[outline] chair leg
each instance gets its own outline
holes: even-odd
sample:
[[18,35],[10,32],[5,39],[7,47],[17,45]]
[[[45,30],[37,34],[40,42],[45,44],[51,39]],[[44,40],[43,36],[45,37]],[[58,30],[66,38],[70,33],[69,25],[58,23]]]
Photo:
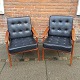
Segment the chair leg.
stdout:
[[40,61],[40,58],[39,49],[37,49],[38,53],[37,51],[38,55],[38,61]]
[[12,62],[10,53],[8,53],[8,56],[10,67],[12,67]]
[[42,60],[44,60],[44,48],[42,48]]

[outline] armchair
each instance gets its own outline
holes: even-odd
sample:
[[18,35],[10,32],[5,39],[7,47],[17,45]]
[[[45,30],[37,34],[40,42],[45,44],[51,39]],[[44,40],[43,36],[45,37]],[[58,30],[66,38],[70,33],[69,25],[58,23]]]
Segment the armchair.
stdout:
[[[71,53],[70,60],[70,66],[72,64],[72,60],[74,51],[74,47],[75,35],[75,30],[73,24],[73,18],[69,16],[50,16],[49,21],[49,27],[47,27],[43,34],[42,39],[43,37],[43,41],[42,56],[43,61],[44,59],[44,50],[46,49],[50,49],[59,51],[63,51],[70,52]],[[46,34],[48,34],[48,37],[45,39]]]
[[[7,20],[8,30],[6,32],[5,40],[6,46],[8,53],[8,57],[10,65],[10,68],[12,66],[11,55],[15,53],[21,53],[30,51],[37,50],[38,58],[39,61],[40,59],[40,58],[38,46],[38,35],[35,30],[34,27],[31,26],[31,22],[30,17],[26,16],[28,17],[22,17],[12,18],[8,18]],[[36,38],[35,40],[33,36],[37,37]]]

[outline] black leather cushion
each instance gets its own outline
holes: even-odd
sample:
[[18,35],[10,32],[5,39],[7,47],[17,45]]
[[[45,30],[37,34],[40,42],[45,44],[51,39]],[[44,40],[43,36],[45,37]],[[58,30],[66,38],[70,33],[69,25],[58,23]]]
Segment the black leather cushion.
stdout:
[[25,37],[27,38],[22,38],[12,39],[10,40],[9,51],[11,53],[13,53],[23,51],[29,50],[37,48],[38,45],[37,44],[34,38],[32,37]]
[[71,38],[66,37],[68,38],[64,37],[52,36],[48,36],[44,42],[43,45],[44,48],[48,48],[56,50],[60,50],[67,51],[71,51],[72,46],[71,45]]
[[32,36],[31,26],[30,17],[26,16],[28,17],[22,17],[12,18],[8,18],[7,21],[8,26],[8,30],[10,34],[10,38],[13,38],[11,39],[16,38],[21,38],[19,37],[23,38],[22,37]]
[[69,16],[50,16],[49,23],[49,29],[50,27],[49,31],[49,35],[53,36],[54,35],[59,36],[63,36],[70,37],[71,36],[71,32],[73,24],[73,18]]

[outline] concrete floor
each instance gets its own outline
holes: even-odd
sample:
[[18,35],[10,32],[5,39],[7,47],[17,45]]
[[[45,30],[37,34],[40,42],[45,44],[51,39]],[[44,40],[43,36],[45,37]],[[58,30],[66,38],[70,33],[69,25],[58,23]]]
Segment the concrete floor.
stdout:
[[[68,54],[64,54],[66,53],[61,52],[58,54],[57,52],[49,50],[48,52],[46,49],[45,54],[45,58],[48,58],[44,60],[46,61],[39,60],[41,61],[37,61],[37,55],[35,51],[22,54],[13,55],[12,57],[12,61],[13,65],[11,69],[9,66],[6,48],[5,49],[5,44],[1,44],[0,49],[0,80],[80,80],[80,56],[79,52],[80,52],[79,46],[80,48],[80,43],[75,43],[75,52],[74,57],[77,57],[79,58],[74,58],[73,61],[73,62],[72,66],[69,66],[69,60],[65,58],[71,56]],[[29,58],[32,60],[26,61],[22,61],[22,59],[27,59],[25,58]],[[41,46],[40,48],[40,56],[41,54]],[[57,59],[54,57],[59,57],[60,59]],[[62,58],[63,56],[64,60],[61,59]]]
[[[10,68],[8,63],[4,64],[6,63],[1,63],[0,61],[0,69],[1,73],[0,76],[0,80],[80,80],[80,60],[75,59],[74,61],[73,59],[73,62],[72,66],[69,66],[69,62],[68,60],[64,61],[57,60],[53,61],[55,60],[52,60],[48,61],[50,60],[42,61],[36,61],[20,62],[13,62],[13,64],[12,68]],[[4,66],[3,70],[2,67],[2,66]]]
[[67,61],[48,61],[46,62],[47,66],[47,70],[48,80],[80,80],[80,61],[79,60],[75,60],[74,59],[73,64],[72,66],[69,66]]

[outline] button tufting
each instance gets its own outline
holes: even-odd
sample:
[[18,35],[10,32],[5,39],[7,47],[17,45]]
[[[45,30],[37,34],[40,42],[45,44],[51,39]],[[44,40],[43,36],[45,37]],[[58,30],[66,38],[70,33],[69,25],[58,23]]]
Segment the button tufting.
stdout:
[[63,44],[65,44],[64,42]]
[[16,24],[12,22],[11,24],[13,25]]
[[25,25],[29,22],[25,21],[24,24]]
[[55,23],[57,21],[53,20],[51,21]]
[[61,30],[61,28],[58,28],[58,30]]
[[62,20],[59,20],[60,23],[62,23]]
[[25,29],[28,30],[28,28]]
[[26,21],[24,21],[24,23],[29,23]]
[[68,28],[65,28],[65,30],[68,30]]
[[19,30],[19,32],[22,32],[22,30]]
[[66,23],[70,22],[68,21],[70,20],[66,20]]
[[15,46],[16,48],[16,45]]
[[16,32],[14,29],[13,32]]
[[21,24],[20,20],[17,24],[17,25],[21,25]]
[[56,29],[54,27],[51,29]]

